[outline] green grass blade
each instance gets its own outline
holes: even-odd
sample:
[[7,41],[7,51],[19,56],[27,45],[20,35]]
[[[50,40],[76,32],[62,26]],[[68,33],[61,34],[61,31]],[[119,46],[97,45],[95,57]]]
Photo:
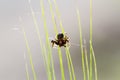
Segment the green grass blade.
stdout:
[[86,80],[86,73],[85,68],[84,55],[83,49],[82,36],[82,30],[80,18],[80,14],[78,9],[76,9],[78,20],[79,29],[80,35],[80,46],[82,58],[82,68],[83,72],[84,80]]
[[50,6],[50,10],[52,18],[53,26],[54,26],[54,30],[56,34],[58,33],[57,26],[55,21],[55,17],[53,12],[52,5],[50,0],[48,0],[49,6]]
[[94,63],[95,73],[95,80],[98,80],[97,69],[96,60],[94,52],[93,46],[91,46],[92,50],[92,54]]
[[44,60],[45,64],[44,62],[45,65],[48,77],[48,80],[52,79],[51,78],[51,77],[50,73],[51,75],[50,66],[48,62],[48,59],[46,54],[47,54],[45,46],[43,44],[43,49],[44,53],[42,54],[45,61]]
[[23,28],[24,37],[26,44],[27,49],[30,61],[30,64],[31,66],[34,79],[35,80],[37,80],[35,71],[32,58],[31,52],[29,46],[28,42],[25,31],[24,30]]
[[36,30],[38,37],[40,45],[42,51],[43,61],[44,59],[44,64],[46,68],[46,71],[48,76],[48,80],[51,80],[51,75],[50,77],[51,74],[50,69],[50,65],[49,67],[46,57],[45,53],[46,55],[46,51],[45,46],[43,48],[43,46],[40,34],[37,21],[36,22],[36,18],[33,10],[30,4],[30,1],[29,3],[31,12],[33,20],[35,26],[34,26]]
[[92,0],[90,0],[90,80],[92,80],[92,47],[91,49],[92,43]]
[[66,54],[68,66],[70,78],[70,80],[72,80],[72,73],[70,61],[69,56],[69,54],[66,49]]
[[92,0],[90,0],[90,40],[92,43]]
[[[48,62],[50,66],[52,63],[52,75],[54,79],[55,80],[56,80],[56,78],[54,68],[54,64],[52,54],[51,48],[50,47],[49,38],[47,26],[45,14],[43,2],[43,0],[40,0],[41,9],[43,21],[44,23],[44,28],[46,35],[46,40],[48,48],[48,61],[50,62]],[[50,65],[50,63],[51,63],[51,64]]]
[[69,48],[66,48],[67,53],[66,51],[66,53],[68,56],[70,63],[71,70],[72,72],[73,80],[76,80],[76,76],[75,73],[74,68],[71,57],[69,50]]
[[26,60],[26,56],[24,52],[24,57],[25,63],[26,75],[27,80],[30,80],[28,69],[27,61]]
[[92,45],[90,40],[90,80],[92,80],[92,46],[91,48]]
[[65,80],[64,70],[62,58],[62,53],[60,49],[60,47],[58,47],[58,49],[59,53],[58,51],[59,55],[60,65],[61,72],[62,80]]
[[87,50],[86,45],[86,41],[84,39],[84,48],[83,46],[84,50],[85,58],[86,63],[85,61],[86,65],[87,78],[89,80],[89,68],[88,61]]
[[57,15],[58,18],[60,23],[60,27],[62,31],[63,34],[65,32],[62,24],[61,16],[57,5],[56,0],[53,0],[54,2],[55,7]]
[[25,64],[26,72],[27,80],[30,80],[28,69],[27,63]]
[[42,40],[40,34],[38,24],[36,20],[35,14],[30,3],[29,1],[29,3],[30,7],[29,5],[30,8],[33,20],[35,26],[34,26],[36,30],[40,44],[41,49],[43,50],[42,44]]

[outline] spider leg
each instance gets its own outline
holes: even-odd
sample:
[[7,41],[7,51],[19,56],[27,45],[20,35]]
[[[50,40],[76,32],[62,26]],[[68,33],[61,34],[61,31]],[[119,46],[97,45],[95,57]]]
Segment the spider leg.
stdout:
[[52,44],[52,48],[54,45],[55,41],[53,40],[51,42]]
[[66,40],[70,38],[69,37],[65,35],[65,37],[64,37]]
[[65,47],[66,47],[65,43],[64,46]]
[[69,40],[68,39],[65,41],[69,43]]
[[54,44],[59,45],[58,42],[59,41],[54,40],[56,41],[52,40],[51,43],[52,43],[52,47],[54,47]]
[[66,41],[65,39],[66,43],[65,46],[69,47],[70,45],[68,38]]

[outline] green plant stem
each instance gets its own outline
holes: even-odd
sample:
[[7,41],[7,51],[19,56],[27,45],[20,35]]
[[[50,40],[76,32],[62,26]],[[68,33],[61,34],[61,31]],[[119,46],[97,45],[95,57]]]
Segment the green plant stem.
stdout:
[[30,80],[28,69],[28,65],[26,60],[26,56],[24,52],[24,56],[25,64],[26,76],[27,80]]
[[35,80],[37,80],[36,75],[34,68],[32,57],[31,53],[28,42],[25,31],[24,30],[23,28],[24,37],[26,44],[27,49],[30,61],[30,64],[31,66],[34,79]]
[[90,0],[90,80],[92,80],[92,47],[91,49],[92,43],[92,0]]
[[48,80],[52,80],[51,79],[50,73],[51,75],[50,68],[49,69],[50,66],[48,64],[46,57],[45,53],[46,55],[46,49],[44,48],[45,46],[43,48],[43,46],[40,34],[37,21],[36,22],[36,18],[33,10],[31,6],[30,1],[29,3],[31,12],[33,20],[35,27],[38,37],[40,43],[41,51],[42,49],[42,54],[44,61],[44,62],[46,69],[48,77]]
[[71,57],[69,50],[69,48],[66,48],[66,51],[68,52],[66,52],[69,58],[70,63],[72,72],[73,80],[77,80],[76,79],[74,68]]
[[56,78],[54,68],[54,64],[52,54],[51,48],[50,47],[49,38],[47,26],[45,14],[43,2],[43,0],[40,0],[41,9],[43,21],[44,23],[44,28],[46,36],[46,40],[48,48],[48,59],[49,63],[48,61],[49,65],[52,64],[52,75],[54,79],[55,80],[56,80]]
[[69,54],[66,49],[66,54],[68,65],[69,72],[70,80],[72,80],[72,76],[71,65],[69,57]]
[[78,20],[79,29],[80,35],[80,47],[82,58],[82,68],[83,72],[84,80],[86,80],[86,73],[85,68],[84,55],[83,49],[82,36],[82,30],[80,18],[80,14],[78,9],[76,9]]
[[85,56],[86,66],[87,78],[89,80],[89,68],[88,61],[87,50],[86,45],[86,41],[84,39],[84,52]]
[[92,54],[94,63],[95,73],[95,80],[98,80],[97,69],[96,60],[93,47],[91,45],[92,50]]
[[62,58],[62,53],[60,49],[60,47],[58,47],[58,49],[59,53],[58,51],[59,55],[60,65],[61,72],[62,80],[65,80],[64,70]]

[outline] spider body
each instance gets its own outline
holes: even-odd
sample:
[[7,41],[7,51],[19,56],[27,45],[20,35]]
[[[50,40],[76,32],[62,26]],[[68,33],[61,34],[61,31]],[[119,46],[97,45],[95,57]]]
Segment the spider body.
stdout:
[[67,36],[66,35],[62,33],[58,33],[57,35],[57,39],[51,41],[52,45],[53,48],[54,44],[58,45],[60,47],[64,46],[65,48],[66,46],[66,45],[69,41]]

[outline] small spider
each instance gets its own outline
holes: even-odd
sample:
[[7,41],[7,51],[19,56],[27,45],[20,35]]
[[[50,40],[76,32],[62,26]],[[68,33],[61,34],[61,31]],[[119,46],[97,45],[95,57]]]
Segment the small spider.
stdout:
[[66,44],[69,43],[68,37],[64,34],[62,33],[58,33],[57,35],[57,39],[51,41],[52,45],[53,48],[54,44],[58,45],[60,47],[64,46],[65,48],[66,46]]

